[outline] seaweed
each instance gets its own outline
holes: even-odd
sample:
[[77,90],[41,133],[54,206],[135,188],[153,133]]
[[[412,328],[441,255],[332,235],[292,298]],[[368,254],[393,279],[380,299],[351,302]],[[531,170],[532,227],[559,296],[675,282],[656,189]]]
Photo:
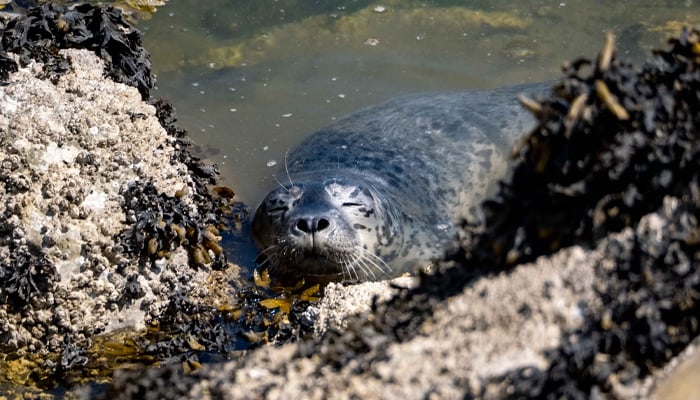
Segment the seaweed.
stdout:
[[[171,298],[166,308],[157,319],[150,321],[152,327],[151,333],[146,335],[148,342],[142,346],[143,352],[160,359],[191,353],[197,351],[226,355],[236,351],[247,350],[269,343],[280,344],[290,342],[309,334],[311,326],[302,322],[300,317],[310,304],[318,300],[313,294],[319,290],[318,285],[307,286],[302,280],[293,288],[273,286],[256,279],[256,284],[240,287],[236,290],[231,306],[214,307],[197,304],[185,296],[175,296]],[[192,341],[196,341],[197,345],[192,347]]]
[[[131,228],[123,232],[116,243],[122,243],[124,252],[129,255],[153,262],[169,255],[171,251],[181,246],[185,247],[190,255],[191,265],[196,266],[210,265],[214,268],[223,269],[227,265],[225,257],[218,243],[219,239],[217,227],[221,217],[213,210],[206,212],[208,207],[204,203],[200,214],[192,215],[190,206],[177,196],[169,196],[159,192],[151,182],[130,184],[123,193],[124,200],[123,207],[126,213],[132,214],[135,221]],[[214,256],[210,256],[210,249]]]
[[44,297],[54,290],[54,285],[60,278],[54,266],[46,260],[43,255],[36,255],[26,249],[22,246],[9,250],[14,253],[12,259],[0,261],[0,303],[9,304],[16,312],[32,306],[33,300],[38,296]]
[[97,7],[87,4],[82,4],[69,7],[52,3],[48,3],[37,7],[30,8],[24,17],[10,21],[4,30],[0,31],[0,80],[6,81],[10,73],[18,70],[17,66],[7,53],[15,53],[19,55],[19,63],[24,67],[34,60],[43,63],[46,76],[54,79],[70,69],[69,61],[60,55],[58,49],[75,48],[91,50],[105,61],[106,74],[117,81],[137,88],[145,101],[155,85],[155,79],[151,73],[151,65],[150,56],[142,46],[139,32],[125,19],[121,11],[112,7]]
[[538,112],[539,126],[520,147],[512,181],[504,184],[496,198],[485,203],[487,217],[486,230],[478,236],[474,250],[466,250],[462,257],[489,260],[496,268],[519,264],[575,243],[591,245],[609,233],[634,225],[642,216],[658,209],[666,195],[681,197],[687,194],[689,182],[694,179],[700,150],[696,145],[698,138],[698,91],[700,83],[697,67],[697,32],[684,31],[678,39],[671,40],[671,50],[657,52],[640,71],[614,57],[612,43],[604,48],[597,62],[588,60],[571,63],[563,68],[567,77],[554,88],[555,97],[542,102]]

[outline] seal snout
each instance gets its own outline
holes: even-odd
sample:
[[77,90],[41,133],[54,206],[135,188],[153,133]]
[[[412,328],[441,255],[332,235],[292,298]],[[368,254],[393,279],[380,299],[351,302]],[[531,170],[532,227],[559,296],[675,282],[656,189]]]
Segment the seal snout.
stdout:
[[321,216],[314,216],[305,216],[294,219],[291,224],[291,233],[297,237],[297,244],[307,257],[315,257],[326,253],[328,238],[327,236],[332,229],[333,225],[329,217]]

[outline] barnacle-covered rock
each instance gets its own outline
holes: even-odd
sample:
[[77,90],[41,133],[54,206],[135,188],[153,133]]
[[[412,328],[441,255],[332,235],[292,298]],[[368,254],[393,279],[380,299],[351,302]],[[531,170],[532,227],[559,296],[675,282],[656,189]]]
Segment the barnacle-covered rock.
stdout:
[[[155,325],[169,331],[181,327],[168,319],[190,314],[218,317],[199,310],[214,310],[230,302],[232,283],[237,277],[237,268],[231,268],[219,243],[221,226],[233,196],[213,196],[208,187],[217,180],[216,167],[208,166],[190,154],[185,134],[175,126],[171,108],[163,102],[144,102],[154,84],[147,52],[140,45],[140,36],[115,9],[81,5],[70,8],[47,4],[27,11],[26,17],[9,22],[1,34],[3,85],[0,90],[0,211],[2,215],[0,246],[0,354],[13,356],[0,358],[0,369],[14,383],[52,388],[59,383],[68,385],[90,376],[108,376],[119,362],[159,362],[172,355],[175,347],[162,346],[162,352],[149,352],[149,339],[136,340]],[[189,343],[204,343],[207,349],[225,347],[216,330],[186,331],[194,336]],[[96,346],[100,334],[114,339],[117,332],[131,333],[117,339],[130,345]],[[29,373],[11,373],[20,365]],[[42,357],[42,362],[27,358],[28,354]],[[111,353],[113,362],[103,361]]]

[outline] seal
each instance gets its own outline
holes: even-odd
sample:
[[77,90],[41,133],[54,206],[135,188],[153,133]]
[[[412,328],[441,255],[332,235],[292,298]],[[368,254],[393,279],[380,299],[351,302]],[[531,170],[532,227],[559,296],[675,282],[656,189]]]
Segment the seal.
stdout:
[[551,85],[540,83],[493,90],[403,96],[356,112],[309,137],[284,158],[289,184],[281,184],[267,195],[257,207],[251,228],[255,242],[261,250],[257,262],[271,273],[286,277],[355,281],[373,280],[393,277],[427,264],[442,255],[456,233],[455,223],[463,219],[473,220],[478,217],[478,206],[496,187],[495,183],[506,174],[509,151],[517,139],[534,127],[535,119],[517,103],[517,94],[543,93]]

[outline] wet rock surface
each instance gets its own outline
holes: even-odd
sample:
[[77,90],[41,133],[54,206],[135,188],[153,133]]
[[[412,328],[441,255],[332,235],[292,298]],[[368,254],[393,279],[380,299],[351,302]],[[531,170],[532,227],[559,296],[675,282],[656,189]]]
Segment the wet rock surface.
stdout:
[[[485,207],[485,225],[465,224],[454,251],[431,273],[410,281],[328,286],[326,298],[318,303],[318,286],[275,287],[263,273],[246,286],[236,279],[238,270],[227,263],[218,242],[224,212],[231,207],[232,192],[214,198],[206,188],[216,181],[216,171],[188,154],[185,133],[178,129],[167,103],[143,103],[152,81],[135,33],[109,9],[44,6],[3,33],[0,68],[7,74],[0,90],[0,169],[3,221],[0,251],[0,335],[3,354],[0,377],[15,383],[53,387],[58,382],[70,387],[86,375],[99,376],[107,384],[86,386],[74,393],[86,398],[326,398],[330,397],[395,398],[531,398],[648,397],[680,353],[691,361],[699,324],[698,187],[698,32],[684,32],[640,69],[618,61],[610,40],[595,61],[580,59],[569,64],[550,97],[525,102],[541,123],[516,150],[512,178]],[[105,73],[127,80],[131,87],[104,78]],[[251,345],[260,347],[245,354],[231,352]],[[129,368],[111,373],[119,359]],[[54,375],[36,377],[39,368],[49,369]],[[58,48],[82,46],[93,51]],[[144,329],[143,337],[128,333]]]

